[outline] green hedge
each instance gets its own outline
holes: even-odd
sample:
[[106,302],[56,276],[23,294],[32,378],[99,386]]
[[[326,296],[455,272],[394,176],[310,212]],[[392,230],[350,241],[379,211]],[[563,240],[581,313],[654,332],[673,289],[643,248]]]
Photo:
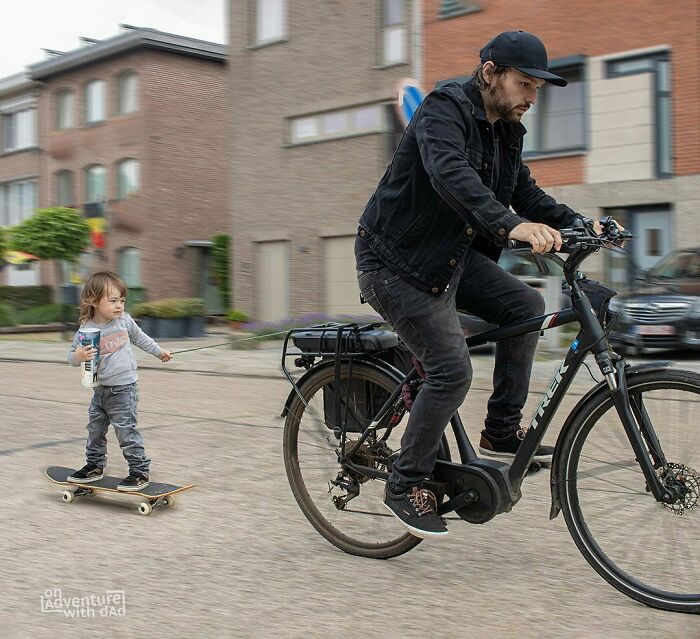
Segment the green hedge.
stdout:
[[0,303],[0,327],[15,326],[17,322],[15,312],[8,304]]
[[17,313],[18,324],[43,324],[59,322],[68,322],[77,323],[79,318],[79,308],[70,305],[52,304],[34,307]]
[[135,317],[154,317],[170,319],[203,316],[205,310],[202,298],[168,298],[162,300],[138,304],[133,309],[131,314]]
[[0,303],[4,303],[9,305],[16,310],[20,311],[37,306],[50,304],[53,302],[52,295],[52,289],[48,286],[0,286]]

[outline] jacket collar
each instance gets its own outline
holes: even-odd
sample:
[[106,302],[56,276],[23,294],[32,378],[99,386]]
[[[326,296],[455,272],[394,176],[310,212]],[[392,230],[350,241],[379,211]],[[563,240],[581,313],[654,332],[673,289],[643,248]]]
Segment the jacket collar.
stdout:
[[[461,86],[472,107],[472,112],[475,118],[483,121],[488,122],[481,93],[475,85],[473,78],[461,84]],[[525,127],[520,123],[511,123],[500,120],[498,122],[508,143],[514,143],[524,136],[527,131]]]

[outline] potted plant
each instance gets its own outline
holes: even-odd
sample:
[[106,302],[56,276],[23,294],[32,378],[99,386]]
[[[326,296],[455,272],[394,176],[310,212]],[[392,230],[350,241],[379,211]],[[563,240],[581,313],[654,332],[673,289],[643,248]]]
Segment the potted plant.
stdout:
[[249,316],[245,312],[235,309],[227,311],[226,316],[229,322],[229,327],[234,330],[240,330],[243,324],[249,321]]
[[201,337],[204,333],[204,307],[203,300],[199,298],[168,298],[156,301],[138,304],[133,308],[132,315],[139,319],[139,323],[144,331],[154,338]]

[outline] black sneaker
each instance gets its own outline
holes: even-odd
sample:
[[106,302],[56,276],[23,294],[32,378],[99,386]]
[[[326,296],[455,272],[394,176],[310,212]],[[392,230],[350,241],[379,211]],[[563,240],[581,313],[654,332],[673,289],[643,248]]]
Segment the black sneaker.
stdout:
[[97,466],[91,463],[87,463],[84,467],[67,477],[67,482],[82,483],[87,483],[97,481],[103,478],[103,468]]
[[385,491],[384,506],[393,514],[412,535],[425,539],[434,538],[444,538],[448,533],[445,521],[436,513],[437,503],[434,493],[426,489],[416,487],[402,492],[394,492],[388,482]]
[[141,490],[149,485],[149,479],[148,475],[130,472],[128,476],[118,484],[117,489],[121,491],[137,491]]
[[[497,438],[490,435],[484,431],[482,431],[479,449],[480,454],[486,457],[507,461],[511,461],[517,452],[522,441],[515,433],[503,438]],[[554,452],[554,448],[550,446],[540,445],[537,450],[533,460],[544,464],[551,464]]]

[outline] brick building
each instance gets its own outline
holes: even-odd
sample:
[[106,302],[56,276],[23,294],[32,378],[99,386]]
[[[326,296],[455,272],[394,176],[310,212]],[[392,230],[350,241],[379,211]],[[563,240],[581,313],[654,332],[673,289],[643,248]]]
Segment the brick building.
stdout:
[[271,320],[313,312],[369,314],[366,306],[359,305],[352,247],[358,218],[395,149],[397,129],[393,108],[395,85],[401,77],[418,75],[420,21],[412,2],[364,0],[349,2],[338,0],[252,0],[229,3],[230,75],[232,182],[234,305],[258,319]]
[[[527,129],[525,159],[538,183],[561,201],[593,217],[611,211],[636,233],[637,239],[631,245],[636,261],[646,269],[672,248],[698,246],[700,181],[700,79],[696,71],[700,61],[700,40],[697,35],[700,7],[694,0],[661,4],[647,0],[630,3],[611,3],[600,0],[573,0],[564,4],[555,0],[525,3],[508,0],[424,0],[424,65],[426,89],[449,79],[466,78],[478,63],[479,51],[488,39],[501,31],[521,29],[535,33],[546,43],[552,70],[570,80],[567,88],[547,87],[540,92],[537,106],[522,119]],[[624,263],[611,262],[611,254],[606,251],[607,275],[621,284],[631,275]]]
[[[0,131],[0,226],[9,226],[17,223],[37,206],[38,183],[40,178],[41,160],[38,143],[36,116],[40,85],[30,80],[25,72],[0,79],[0,117],[2,124]],[[0,272],[0,284],[19,285],[31,285],[38,282],[39,274],[39,266],[33,262],[20,265],[7,265]]]
[[86,269],[111,268],[124,276],[130,286],[144,286],[149,299],[176,296],[204,296],[210,313],[223,311],[218,292],[209,275],[211,237],[228,229],[228,175],[225,79],[226,46],[151,30],[124,26],[124,33],[101,41],[85,41],[84,46],[27,67],[34,84],[38,148],[32,152],[0,157],[0,162],[14,163],[25,155],[35,160],[36,202],[39,207],[62,205],[104,212],[107,225],[105,249],[85,259]]

